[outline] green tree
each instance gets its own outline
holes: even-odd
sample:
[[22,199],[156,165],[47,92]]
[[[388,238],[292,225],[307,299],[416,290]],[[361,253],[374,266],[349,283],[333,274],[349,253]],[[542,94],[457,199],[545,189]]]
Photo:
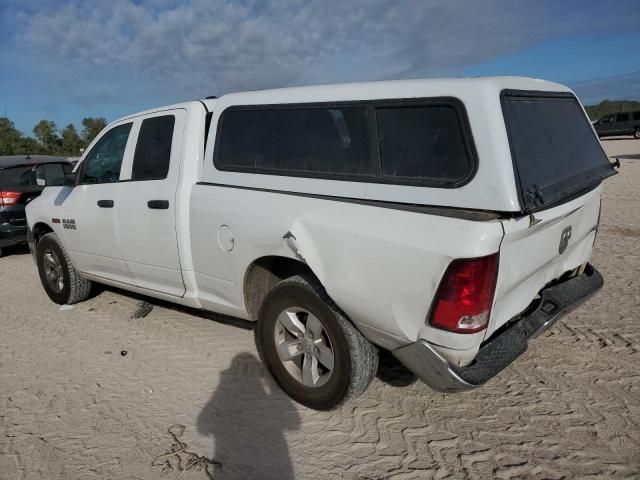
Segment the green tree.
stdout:
[[47,150],[37,141],[31,137],[22,136],[17,149],[16,154],[24,155],[31,154],[48,154]]
[[43,147],[47,154],[54,154],[59,153],[61,141],[59,136],[58,136],[56,123],[48,120],[42,120],[37,123],[33,129],[33,132],[36,138]]
[[85,147],[86,145],[80,137],[74,125],[69,123],[61,132],[61,153],[68,156],[80,156],[80,149]]
[[87,117],[82,120],[83,129],[82,132],[82,139],[85,143],[85,146],[88,146],[95,137],[106,127],[107,123],[106,119],[102,117]]
[[16,129],[14,123],[8,118],[4,117],[0,117],[0,155],[15,155],[21,153],[21,150],[23,138],[22,133]]

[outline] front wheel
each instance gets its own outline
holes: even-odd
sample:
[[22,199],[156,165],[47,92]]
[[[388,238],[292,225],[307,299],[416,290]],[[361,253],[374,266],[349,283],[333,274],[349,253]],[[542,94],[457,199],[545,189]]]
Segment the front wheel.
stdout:
[[375,375],[378,363],[378,351],[346,318],[328,296],[318,281],[311,276],[294,276],[279,283],[269,292],[262,304],[255,333],[256,345],[261,358],[280,387],[294,400],[308,407],[319,410],[333,409],[364,392]]
[[640,128],[636,128],[636,131],[635,129],[633,136],[634,134],[634,138],[639,139],[640,139]]
[[36,259],[41,282],[47,294],[52,301],[60,305],[77,303],[88,298],[91,288],[91,282],[81,277],[72,264],[66,251],[54,233],[50,233],[43,236],[37,244]]

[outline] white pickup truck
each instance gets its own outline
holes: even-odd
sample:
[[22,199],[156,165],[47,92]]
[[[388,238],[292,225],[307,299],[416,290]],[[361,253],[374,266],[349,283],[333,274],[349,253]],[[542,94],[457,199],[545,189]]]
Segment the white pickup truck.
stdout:
[[53,185],[43,170],[38,182],[50,185],[27,209],[30,244],[45,291],[55,303],[68,304],[86,300],[94,281],[184,305],[256,321],[255,338],[260,356],[281,388],[298,402],[316,409],[329,409],[364,391],[376,373],[379,349],[389,350],[423,381],[438,391],[466,390],[486,382],[526,350],[528,341],[599,289],[603,278],[588,262],[597,233],[603,179],[615,173],[575,95],[565,86],[535,79],[500,77],[491,78],[396,81],[281,89],[237,93],[140,112],[112,122],[90,145],[68,183]]

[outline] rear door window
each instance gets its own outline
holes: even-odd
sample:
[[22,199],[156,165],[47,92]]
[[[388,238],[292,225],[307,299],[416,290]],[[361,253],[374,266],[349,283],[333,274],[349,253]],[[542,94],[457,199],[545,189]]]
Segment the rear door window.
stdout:
[[175,115],[165,115],[149,118],[143,120],[140,129],[134,156],[132,171],[132,180],[147,180],[162,179],[166,178],[169,170],[172,142],[175,120]]
[[27,165],[25,166],[19,166],[6,168],[0,170],[0,189],[4,189],[13,188],[35,186],[35,177],[33,173],[34,165]]
[[[36,189],[42,189],[37,185],[36,178],[36,174],[35,170],[38,164],[24,165],[0,169],[0,189],[28,189],[32,187]],[[69,163],[62,163],[62,167],[64,174],[70,174],[73,170],[73,166]],[[46,170],[53,171],[56,164],[52,163],[45,163],[40,166]],[[65,178],[60,178],[59,181],[63,182]]]
[[503,94],[502,103],[514,162],[520,185],[524,211],[531,211],[541,209],[570,196],[594,184],[615,173],[577,99],[571,94],[529,94],[522,92],[507,91]]

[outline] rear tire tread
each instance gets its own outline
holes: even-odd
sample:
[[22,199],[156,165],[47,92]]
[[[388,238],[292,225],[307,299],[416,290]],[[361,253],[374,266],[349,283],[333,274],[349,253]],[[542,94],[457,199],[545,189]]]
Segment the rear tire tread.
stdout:
[[[313,291],[329,308],[336,317],[341,332],[344,336],[349,347],[350,363],[350,377],[347,390],[342,398],[328,405],[307,405],[312,408],[323,410],[333,410],[364,393],[376,375],[379,357],[377,348],[365,338],[349,320],[330,297],[318,279],[309,274],[301,274],[281,281],[271,290],[270,294],[277,291],[277,289],[294,286]],[[261,325],[259,323],[255,330],[256,347],[261,358],[266,365],[265,357],[260,338]]]

